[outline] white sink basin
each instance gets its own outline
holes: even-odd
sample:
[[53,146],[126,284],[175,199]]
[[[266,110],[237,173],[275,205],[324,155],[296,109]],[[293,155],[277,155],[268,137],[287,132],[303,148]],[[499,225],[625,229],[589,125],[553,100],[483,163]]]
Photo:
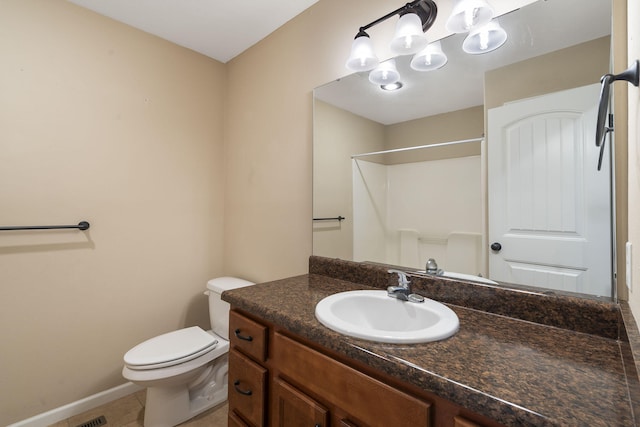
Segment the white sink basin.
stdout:
[[315,314],[317,319],[325,326],[337,332],[350,336],[367,340],[388,343],[420,343],[441,340],[449,337],[456,333],[459,327],[459,321],[457,315],[448,307],[435,301],[427,299],[422,303],[408,302],[389,297],[386,290],[362,290],[338,293],[325,298],[316,305]]

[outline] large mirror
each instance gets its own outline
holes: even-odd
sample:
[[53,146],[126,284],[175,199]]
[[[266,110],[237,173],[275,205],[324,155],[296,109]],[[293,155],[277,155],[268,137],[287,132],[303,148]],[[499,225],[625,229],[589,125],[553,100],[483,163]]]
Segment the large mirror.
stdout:
[[314,157],[313,254],[350,260],[379,262],[424,270],[430,257],[437,262],[437,274],[614,297],[611,152],[605,152],[604,169],[596,171],[599,150],[593,145],[600,76],[610,71],[611,0],[540,0],[497,18],[509,36],[507,42],[495,51],[480,55],[465,54],[461,47],[465,34],[452,35],[440,41],[449,63],[436,71],[420,72],[410,69],[408,56],[395,58],[403,86],[397,91],[386,91],[369,82],[367,73],[353,74],[314,89]]

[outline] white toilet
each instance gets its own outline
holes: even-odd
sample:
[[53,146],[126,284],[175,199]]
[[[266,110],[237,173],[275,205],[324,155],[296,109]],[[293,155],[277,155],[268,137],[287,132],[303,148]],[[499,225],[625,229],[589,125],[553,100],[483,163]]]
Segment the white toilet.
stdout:
[[207,285],[209,300],[209,311],[212,330],[206,331],[196,326],[175,331],[152,338],[134,347],[124,355],[125,365],[122,372],[124,378],[147,389],[144,422],[144,427],[171,427],[183,422],[214,406],[227,400],[228,388],[227,381],[229,344],[228,329],[229,304],[221,300],[222,291],[253,285],[254,283],[234,277],[221,277],[209,281]]

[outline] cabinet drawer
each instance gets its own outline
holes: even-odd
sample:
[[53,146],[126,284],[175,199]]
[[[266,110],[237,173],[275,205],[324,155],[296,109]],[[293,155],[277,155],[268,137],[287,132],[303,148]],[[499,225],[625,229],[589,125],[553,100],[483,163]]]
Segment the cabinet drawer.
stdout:
[[276,333],[274,337],[272,361],[279,367],[281,374],[289,378],[313,396],[320,396],[330,405],[344,410],[353,418],[353,422],[373,427],[404,426],[428,427],[430,423],[430,404],[406,394],[316,351],[280,334]]
[[232,348],[229,354],[229,390],[228,394],[229,406],[229,412],[235,412],[248,421],[255,427],[260,427],[264,426],[265,405],[267,374],[267,370],[251,360],[246,356]]
[[267,356],[267,327],[248,318],[234,311],[230,311],[229,316],[229,334],[231,346],[236,347],[257,361],[264,362]]
[[329,414],[328,409],[286,382],[281,379],[276,377],[273,384],[273,396],[274,406],[273,413],[274,417],[272,423],[273,427],[311,426],[320,427],[329,427]]

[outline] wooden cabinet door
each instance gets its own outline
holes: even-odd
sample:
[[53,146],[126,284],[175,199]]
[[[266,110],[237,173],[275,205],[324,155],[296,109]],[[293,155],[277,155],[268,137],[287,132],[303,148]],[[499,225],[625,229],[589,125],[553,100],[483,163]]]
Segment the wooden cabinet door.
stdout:
[[255,427],[264,427],[267,374],[267,370],[250,359],[246,356],[235,349],[231,349],[229,355],[229,369],[228,376],[229,380],[228,389],[229,412],[235,411],[248,421]]
[[275,401],[273,427],[329,427],[328,421],[329,417],[328,410],[323,406],[311,398],[281,379],[276,376],[273,386],[273,398]]
[[[343,417],[345,421],[371,427],[398,427],[402,426],[423,427],[430,427],[430,403],[418,399],[337,361],[279,333],[275,333],[273,339],[273,361],[284,377],[304,388],[308,394],[321,397],[331,409],[338,408],[344,411],[350,417]],[[285,427],[298,426],[291,423]]]
[[231,410],[229,410],[228,417],[228,427],[250,427],[249,425],[245,423],[242,419],[240,419],[236,413]]
[[330,422],[332,427],[365,427],[367,426],[356,423],[353,419],[352,415],[348,411],[342,408],[335,408],[330,408],[330,413],[331,417]]
[[454,416],[454,427],[482,427],[481,425],[471,421],[467,419],[460,416],[456,416],[455,418]]

